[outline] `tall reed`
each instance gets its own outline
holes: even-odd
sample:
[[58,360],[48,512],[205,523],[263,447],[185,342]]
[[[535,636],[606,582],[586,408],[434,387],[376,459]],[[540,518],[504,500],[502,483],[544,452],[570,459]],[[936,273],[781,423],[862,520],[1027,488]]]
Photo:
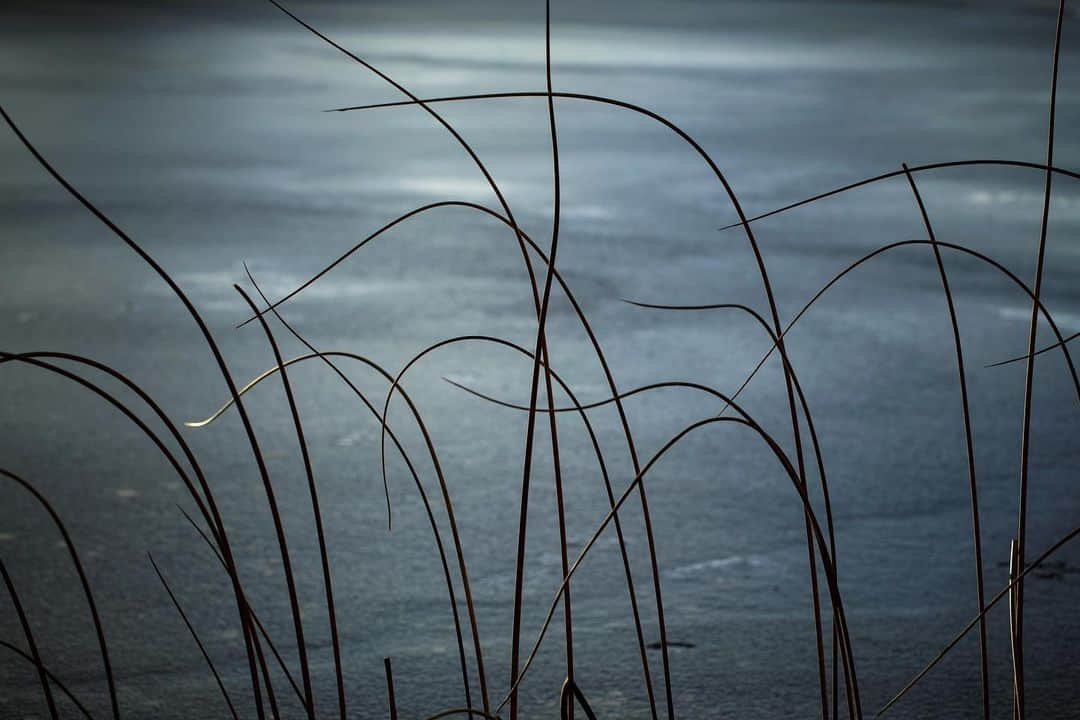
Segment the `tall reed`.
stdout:
[[[0,116],[40,167],[157,274],[192,318],[229,391],[223,405],[208,418],[186,422],[189,431],[206,427],[235,407],[259,474],[284,580],[296,657],[281,652],[249,597],[217,498],[184,434],[154,398],[129,377],[104,362],[61,351],[1,352],[0,364],[17,363],[72,381],[121,413],[158,450],[182,482],[197,512],[182,511],[227,574],[247,667],[248,687],[244,699],[231,695],[213,657],[157,561],[149,560],[168,597],[198,647],[230,716],[285,717],[295,703],[308,718],[350,715],[340,630],[347,621],[335,600],[330,544],[324,527],[323,503],[290,367],[316,360],[337,376],[380,426],[380,472],[385,494],[388,529],[393,527],[387,443],[406,466],[425,513],[439,558],[456,640],[456,659],[461,677],[461,703],[429,710],[428,719],[456,716],[515,719],[523,714],[519,693],[559,613],[562,623],[563,670],[557,712],[561,718],[598,717],[586,689],[591,681],[574,657],[583,642],[573,610],[571,580],[609,526],[614,528],[630,610],[645,706],[652,719],[679,715],[666,613],[679,610],[665,605],[656,531],[649,503],[652,467],[690,435],[749,430],[791,484],[790,508],[802,518],[815,644],[817,708],[822,718],[865,716],[856,660],[858,640],[848,622],[841,582],[837,532],[819,429],[784,339],[825,292],[870,260],[898,248],[926,245],[932,255],[950,325],[964,444],[973,546],[974,617],[878,711],[892,710],[973,628],[978,630],[981,716],[988,719],[992,711],[986,614],[1003,599],[1008,599],[1013,716],[1025,717],[1024,578],[1080,533],[1076,527],[1036,555],[1027,547],[1035,357],[1045,352],[1060,352],[1080,403],[1080,384],[1066,338],[1042,299],[1052,179],[1080,180],[1080,173],[1054,166],[1054,127],[1065,2],[1059,1],[1051,64],[1045,162],[979,158],[907,166],[826,191],[765,213],[748,216],[721,166],[689,132],[658,112],[617,98],[554,89],[551,4],[545,1],[545,89],[423,98],[275,0],[268,0],[290,20],[404,96],[404,100],[335,108],[336,113],[416,106],[449,134],[494,194],[497,208],[453,198],[429,203],[386,222],[291,291],[272,301],[245,265],[254,296],[235,285],[251,316],[239,326],[257,322],[274,359],[272,366],[243,385],[238,382],[207,323],[174,277],[52,164],[1,106]],[[571,102],[603,105],[649,119],[684,143],[710,173],[717,193],[735,212],[739,221],[718,231],[740,230],[752,255],[766,311],[732,299],[697,305],[627,299],[645,313],[733,311],[751,317],[768,338],[768,349],[733,392],[691,379],[662,379],[629,389],[618,384],[607,354],[559,262],[562,191],[557,106]],[[395,371],[367,356],[342,349],[318,349],[281,314],[288,302],[398,224],[452,206],[495,220],[512,237],[526,271],[536,325],[531,347],[483,333],[452,336],[419,349]],[[517,512],[509,667],[496,675],[486,663],[480,616],[448,474],[429,426],[405,385],[410,371],[442,349],[465,344],[510,349],[532,367],[527,403],[515,403],[454,379],[447,382],[484,403],[524,414],[524,438]],[[1025,362],[1017,530],[1011,547],[1009,582],[1004,588],[987,590],[971,402],[959,314],[945,261],[946,254],[967,256],[1010,282],[1032,302],[1026,353],[994,364]],[[927,238],[903,239],[878,247],[842,268],[784,323],[766,258],[753,229],[757,221],[862,187],[904,177]],[[916,177],[965,165],[1034,170],[1045,175],[1043,201],[1033,280],[1028,284],[991,255],[937,238]],[[550,240],[545,244],[529,236],[519,224],[502,188],[472,145],[438,109],[442,104],[487,102],[542,98],[549,133],[553,205]],[[314,524],[335,691],[333,702],[317,696],[308,628],[318,620],[302,613],[297,570],[314,561],[290,549],[278,495],[244,397],[271,377],[280,381],[300,455]],[[548,601],[545,619],[535,637],[524,638],[523,617],[530,512],[541,440],[549,447],[561,578]],[[586,531],[588,539],[576,554],[572,553],[563,451],[569,434],[559,418],[569,413],[579,421],[594,459],[608,508]],[[689,420],[651,455],[643,453],[631,427],[624,400],[675,390],[689,391],[716,400],[719,408],[707,417]],[[604,398],[583,403],[568,378],[553,365],[548,324],[553,298],[567,302],[605,379]],[[98,647],[112,717],[125,717],[108,643],[108,625],[63,519],[32,481],[2,468],[0,473],[38,502],[50,516],[77,571]],[[0,644],[34,669],[48,713],[57,718],[60,694],[87,719],[95,716],[49,663],[5,563],[0,570],[27,649],[11,638]],[[779,359],[788,428],[774,435],[739,398],[775,351]],[[596,431],[590,411],[613,406],[632,474],[616,478]],[[389,417],[397,396],[408,409],[407,424],[423,438],[424,464],[412,456]],[[626,528],[639,521],[644,535],[649,576],[645,592],[635,578]],[[386,383],[382,404],[362,392],[341,366],[358,363]],[[659,669],[650,664],[644,603],[654,603]],[[399,716],[392,657],[383,666],[388,718]],[[308,351],[286,359],[274,332],[282,327]],[[1037,348],[1039,319],[1047,322],[1057,342]],[[440,491],[430,498],[422,478],[429,463]],[[624,506],[633,497],[640,505],[640,518]],[[274,683],[287,680],[285,696]]]

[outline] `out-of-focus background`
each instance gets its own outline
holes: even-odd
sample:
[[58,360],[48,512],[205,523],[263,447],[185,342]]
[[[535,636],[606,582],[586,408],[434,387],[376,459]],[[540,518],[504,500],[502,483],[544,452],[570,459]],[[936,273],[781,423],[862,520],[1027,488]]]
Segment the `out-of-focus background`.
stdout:
[[[457,199],[498,207],[480,173],[448,133],[417,107],[325,114],[325,108],[402,99],[399,92],[302,29],[267,2],[49,3],[6,4],[0,12],[0,102],[52,163],[168,270],[206,318],[241,383],[274,364],[267,342],[236,292],[245,260],[269,297],[281,297],[375,228],[422,204]],[[646,106],[682,126],[717,161],[750,215],[907,164],[969,159],[1044,160],[1055,2],[558,2],[551,3],[554,89],[599,94]],[[951,332],[932,251],[922,244],[886,252],[831,288],[787,337],[820,436],[835,515],[839,565],[865,710],[888,700],[976,611],[969,493]],[[662,125],[617,107],[556,100],[563,183],[558,265],[597,332],[622,389],[663,380],[695,380],[732,393],[770,344],[758,324],[736,311],[678,314],[634,308],[620,299],[676,303],[744,303],[767,310],[758,272],[744,234],[717,229],[738,218],[704,162]],[[246,663],[224,572],[176,507],[194,508],[173,469],[122,415],[68,380],[11,362],[0,370],[0,466],[33,481],[54,503],[80,547],[101,606],[127,717],[221,717],[228,710],[146,558],[152,551],[214,658],[235,701],[247,709]],[[803,717],[819,709],[804,529],[797,498],[767,449],[745,430],[722,425],[692,435],[648,475],[670,639],[692,647],[671,647],[675,708],[685,717]],[[394,531],[387,533],[377,423],[341,381],[316,361],[291,368],[323,505],[342,632],[351,715],[384,714],[382,657],[393,657],[399,707],[410,718],[461,704],[461,677],[442,573],[424,508],[402,461],[390,454]],[[178,421],[204,418],[225,399],[226,388],[192,320],[152,270],[68,196],[5,129],[0,139],[0,351],[58,350],[89,356],[131,375]],[[532,347],[536,322],[519,249],[505,225],[469,209],[441,207],[401,223],[281,309],[317,348],[361,353],[394,372],[424,346],[455,335],[492,334]],[[493,696],[506,691],[525,416],[463,394],[446,377],[515,403],[527,402],[531,363],[520,354],[472,341],[431,353],[404,378],[437,444],[466,548]],[[543,3],[297,3],[291,9],[422,97],[545,88]],[[962,331],[972,404],[988,592],[1003,587],[1016,520],[1023,365],[983,367],[1024,352],[1030,301],[1000,273],[966,255],[944,252]],[[754,226],[785,322],[842,267],[882,244],[927,236],[902,176],[762,221]],[[0,549],[37,633],[45,661],[97,716],[108,709],[95,640],[76,577],[47,515],[11,482],[0,500]],[[1030,283],[1038,239],[1044,175],[1036,170],[985,166],[923,172],[917,179],[939,238],[990,254]],[[224,511],[253,603],[297,672],[288,607],[262,486],[234,412],[204,430],[185,429]],[[602,717],[648,716],[617,544],[606,533],[573,583],[577,679]],[[486,162],[523,228],[545,246],[551,241],[552,181],[546,103],[537,97],[438,105]],[[333,679],[310,505],[288,409],[276,379],[248,395],[297,567],[320,711],[334,711]],[[1036,364],[1029,531],[1032,555],[1078,522],[1076,398],[1059,352],[1042,354]],[[1031,717],[1065,717],[1076,705],[1080,641],[1078,552],[1069,548],[1026,590],[1027,696]],[[1080,183],[1055,177],[1043,294],[1065,335],[1080,331]],[[530,504],[524,639],[531,645],[560,577],[548,444],[542,431]],[[978,644],[971,634],[896,709],[902,716],[969,717],[979,712]],[[602,479],[579,420],[559,418],[572,552],[580,549],[606,510]],[[647,458],[681,427],[720,410],[716,399],[672,389],[626,401],[639,450]],[[564,297],[556,293],[548,325],[553,364],[584,402],[608,396],[601,370]],[[1064,29],[1054,164],[1080,166],[1080,27],[1070,13]],[[551,717],[563,676],[561,629],[548,638],[522,689],[524,717]],[[33,667],[5,649],[0,657],[0,716],[45,717]],[[743,394],[746,409],[791,446],[783,381],[774,358]],[[1012,714],[1006,610],[991,613],[991,692],[997,718]],[[639,506],[631,502],[624,522],[650,643],[658,641]],[[591,412],[616,489],[634,477],[612,408]],[[446,529],[432,466],[400,399],[391,412]],[[379,406],[387,383],[361,364],[341,364]],[[0,605],[0,638],[20,645],[22,633],[7,595]],[[303,349],[273,324],[287,357]],[[287,717],[301,712],[279,680]],[[660,654],[649,651],[659,694]]]

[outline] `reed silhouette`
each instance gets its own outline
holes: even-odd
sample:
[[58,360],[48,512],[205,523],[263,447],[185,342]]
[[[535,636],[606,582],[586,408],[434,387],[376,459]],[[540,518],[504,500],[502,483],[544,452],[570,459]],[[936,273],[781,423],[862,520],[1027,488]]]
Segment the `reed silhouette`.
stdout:
[[[866,716],[856,660],[859,639],[849,625],[841,583],[840,549],[819,429],[784,338],[826,292],[870,260],[893,250],[925,245],[931,253],[950,326],[964,444],[973,549],[973,618],[875,714],[890,712],[971,630],[978,630],[981,717],[993,713],[986,614],[1007,598],[1013,717],[1027,717],[1024,629],[1025,579],[1080,533],[1079,526],[1035,554],[1029,546],[1028,526],[1035,357],[1060,352],[1080,403],[1080,383],[1068,345],[1078,334],[1064,336],[1042,296],[1053,178],[1080,181],[1080,173],[1054,166],[1054,127],[1065,2],[1059,1],[1051,58],[1045,162],[972,158],[908,166],[848,184],[759,215],[747,215],[719,163],[688,132],[658,112],[615,98],[553,89],[551,2],[545,2],[545,89],[423,98],[277,1],[268,0],[290,20],[402,94],[406,100],[335,108],[338,113],[415,106],[443,128],[466,154],[497,200],[498,208],[454,198],[428,203],[386,222],[292,290],[273,300],[245,264],[252,293],[235,285],[250,315],[239,327],[257,322],[274,359],[265,371],[243,382],[231,370],[212,331],[173,276],[47,159],[2,106],[0,116],[39,166],[157,274],[192,318],[226,385],[228,395],[210,416],[185,422],[188,432],[210,432],[214,421],[235,408],[257,467],[282,570],[295,650],[282,652],[253,605],[218,500],[183,432],[155,399],[126,374],[94,359],[59,351],[1,352],[0,364],[17,363],[70,380],[122,414],[157,449],[181,481],[197,511],[180,510],[227,575],[250,681],[243,698],[230,694],[215,662],[159,562],[148,560],[206,664],[230,717],[288,718],[294,703],[307,718],[350,717],[343,656],[342,616],[335,600],[332,564],[319,487],[290,369],[313,360],[333,371],[379,425],[380,469],[388,529],[393,528],[387,444],[405,465],[424,510],[438,556],[456,641],[456,660],[461,677],[461,705],[430,708],[426,717],[520,718],[519,690],[549,639],[557,614],[562,620],[563,678],[556,711],[561,718],[598,717],[588,692],[589,678],[574,661],[583,641],[573,610],[572,579],[601,537],[612,527],[619,549],[646,707],[653,720],[680,715],[669,648],[681,645],[669,637],[649,493],[678,491],[653,485],[650,470],[691,435],[747,431],[766,450],[790,484],[789,510],[802,518],[814,636],[818,708],[821,718]],[[562,193],[557,107],[565,101],[599,104],[636,114],[662,126],[694,152],[740,220],[716,232],[740,231],[752,253],[766,312],[728,298],[696,306],[651,298],[624,301],[642,312],[679,313],[733,311],[750,317],[768,338],[768,350],[731,392],[695,379],[663,378],[629,389],[618,384],[602,344],[558,258]],[[282,315],[289,302],[393,228],[416,217],[453,206],[493,220],[509,233],[525,267],[536,326],[531,347],[489,334],[456,335],[418,349],[396,371],[357,351],[318,348]],[[532,367],[527,403],[517,403],[447,376],[447,382],[478,401],[478,408],[512,410],[525,418],[516,528],[509,667],[496,672],[486,663],[481,617],[447,472],[428,424],[406,386],[410,371],[446,349],[464,345],[505,348]],[[1006,587],[987,587],[969,376],[946,255],[965,255],[1009,281],[1031,302],[1026,352],[986,366],[1025,362],[1017,524]],[[872,250],[841,269],[784,323],[765,256],[754,233],[755,222],[867,185],[905,179],[927,237],[897,240]],[[938,170],[965,166],[991,166],[1042,172],[1045,181],[1035,268],[1029,284],[992,256],[937,237],[916,178]],[[543,98],[549,135],[553,200],[550,240],[544,244],[522,230],[503,190],[478,153],[436,107],[447,103],[508,101]],[[245,398],[271,378],[281,383],[303,469],[318,548],[317,562],[291,551],[278,495]],[[530,511],[541,438],[549,448],[561,579],[547,601],[545,617],[534,637],[526,637],[523,616]],[[650,455],[640,451],[624,403],[628,399],[678,391],[700,394],[718,403],[711,415],[688,422]],[[549,353],[548,321],[554,297],[567,303],[605,377],[604,396],[583,402]],[[561,445],[569,435],[561,416],[573,416],[584,432],[608,506],[588,527],[570,528]],[[120,701],[108,643],[109,629],[65,522],[32,481],[1,467],[0,474],[36,499],[52,519],[78,575],[97,642],[112,718],[129,717]],[[49,716],[59,718],[58,696],[87,718],[95,716],[49,665],[7,566],[0,559],[0,572],[24,636],[0,644],[35,670]],[[779,359],[788,426],[782,435],[769,432],[739,398],[775,352]],[[632,475],[615,478],[589,411],[614,407]],[[329,636],[334,699],[319,698],[312,657],[318,650],[304,629],[323,619]],[[319,620],[303,612],[298,586],[301,569],[316,563],[327,615]],[[634,577],[627,527],[640,522],[648,558],[648,600]],[[407,422],[423,438],[424,459],[413,458],[390,413],[398,397],[408,409]],[[363,393],[342,368],[345,363],[362,365],[386,384],[382,402]],[[392,656],[383,661],[388,718],[399,717]],[[277,336],[280,327],[308,350],[300,356],[284,357]],[[654,603],[657,643],[647,643],[645,601]],[[1046,321],[1057,342],[1037,348],[1039,320]],[[429,465],[440,490],[430,497],[422,479]],[[588,537],[575,554],[568,536],[573,528]],[[650,661],[649,648],[659,649],[659,669]],[[636,498],[640,516],[624,506]]]

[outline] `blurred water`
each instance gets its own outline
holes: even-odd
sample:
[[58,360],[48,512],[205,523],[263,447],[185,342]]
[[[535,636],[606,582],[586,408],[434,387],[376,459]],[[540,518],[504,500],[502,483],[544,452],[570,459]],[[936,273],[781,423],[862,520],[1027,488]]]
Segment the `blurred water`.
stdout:
[[[232,329],[243,317],[244,260],[271,298],[286,293],[369,232],[419,205],[449,199],[499,206],[473,164],[442,128],[416,107],[327,115],[327,108],[400,99],[394,90],[266,6],[16,5],[0,30],[0,95],[7,110],[60,170],[169,270],[206,318],[241,383],[274,363],[257,325]],[[751,215],[907,163],[979,158],[1042,161],[1054,9],[1037,3],[680,3],[553,5],[554,86],[563,91],[603,94],[649,107],[680,125],[716,160]],[[975,607],[968,489],[953,349],[932,252],[916,245],[884,253],[832,288],[787,338],[823,447],[838,535],[840,575],[866,710],[880,708],[972,615]],[[769,345],[759,326],[737,312],[674,314],[633,308],[619,299],[682,303],[741,302],[766,311],[761,282],[744,235],[716,229],[738,219],[722,189],[688,146],[659,124],[615,107],[557,100],[563,207],[557,263],[597,332],[621,389],[663,380],[693,380],[733,392]],[[102,608],[128,717],[217,717],[227,712],[200,657],[145,558],[158,559],[240,705],[246,705],[244,654],[223,573],[175,506],[194,507],[170,467],[121,415],[71,383],[38,370],[8,365],[1,385],[0,465],[29,478],[53,500],[78,542]],[[673,686],[682,716],[799,717],[818,713],[817,678],[803,526],[796,498],[766,447],[738,428],[699,430],[648,475],[670,640]],[[461,677],[441,569],[422,503],[399,457],[389,463],[394,529],[388,534],[374,418],[326,368],[308,361],[291,368],[324,508],[342,633],[351,715],[385,713],[381,658],[392,656],[401,712],[410,717],[461,704]],[[136,379],[176,421],[206,417],[227,392],[194,325],[160,279],[51,181],[9,133],[0,133],[0,327],[4,351],[63,350],[105,361]],[[402,223],[284,307],[284,314],[317,348],[359,352],[395,373],[418,350],[445,337],[486,333],[532,347],[536,321],[519,249],[504,225],[466,208],[438,208]],[[462,394],[444,376],[518,403],[527,402],[531,364],[514,352],[474,342],[432,353],[405,377],[438,449],[466,548],[492,696],[505,693],[525,418]],[[543,5],[413,3],[297,6],[307,19],[423,97],[543,88]],[[1015,286],[967,255],[945,254],[969,365],[988,591],[1001,587],[1016,515],[1023,366],[982,367],[1024,351],[1028,303]],[[878,245],[926,235],[902,177],[775,217],[755,225],[783,319],[789,319],[833,274]],[[25,602],[48,664],[101,717],[108,707],[89,620],[58,537],[32,499],[11,488],[0,509],[0,550]],[[993,255],[1026,281],[1033,271],[1044,179],[1038,171],[983,167],[927,172],[917,178],[939,238]],[[297,672],[289,611],[263,491],[239,422],[233,413],[206,429],[185,431],[222,505],[254,604]],[[603,717],[648,716],[617,543],[605,534],[573,585],[578,683]],[[551,241],[551,158],[543,98],[439,105],[492,171],[522,227],[544,247]],[[332,669],[310,506],[288,410],[276,380],[252,392],[248,402],[283,511],[297,570],[321,714],[334,709]],[[1029,541],[1034,553],[1077,523],[1075,397],[1060,354],[1048,353],[1037,363]],[[1027,583],[1026,666],[1031,717],[1067,717],[1076,703],[1078,552],[1065,550],[1065,571]],[[1065,334],[1079,331],[1080,199],[1074,180],[1055,179],[1043,295]],[[531,644],[561,575],[548,446],[541,432],[530,501],[525,638]],[[572,552],[578,552],[604,514],[606,498],[588,438],[572,416],[559,423]],[[968,717],[979,710],[978,647],[970,636],[896,710],[903,716]],[[672,389],[626,401],[639,452],[647,458],[679,429],[720,409],[714,398]],[[608,388],[583,331],[559,294],[548,319],[553,364],[583,402],[604,398]],[[1055,164],[1072,169],[1080,158],[1075,21],[1070,15],[1061,67]],[[550,717],[564,673],[561,629],[552,632],[522,688],[524,717]],[[772,361],[743,394],[744,407],[790,447],[783,379]],[[45,717],[32,667],[5,654],[0,716]],[[631,504],[624,522],[650,643],[658,640],[639,505]],[[634,476],[614,411],[591,412],[616,492]],[[1010,715],[1007,623],[1000,609],[991,616],[992,688],[997,717]],[[447,531],[432,466],[404,407],[391,412]],[[378,406],[387,384],[360,364],[342,365]],[[6,599],[1,638],[17,642],[22,634]],[[287,357],[303,349],[275,327]],[[660,656],[649,652],[658,693]]]

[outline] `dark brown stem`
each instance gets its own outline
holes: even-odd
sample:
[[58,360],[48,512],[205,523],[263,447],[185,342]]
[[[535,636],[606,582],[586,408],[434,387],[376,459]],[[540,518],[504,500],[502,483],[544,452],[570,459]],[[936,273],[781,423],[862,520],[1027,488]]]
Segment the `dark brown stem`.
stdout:
[[[1030,316],[1024,388],[1024,399],[1021,440],[1018,515],[1016,542],[1019,568],[1024,566],[1026,554],[1027,507],[1029,478],[1034,360],[1038,327],[1039,303],[1041,293],[1053,174],[1047,170],[1045,177],[1042,213],[1034,276],[1032,287],[1033,300]],[[1046,167],[1053,167],[1054,136],[1058,70],[1065,0],[1059,0],[1053,51],[1048,114],[1048,133],[1046,155]],[[1024,621],[1024,584],[1021,578],[1016,591],[1015,654],[1014,658],[1018,697],[1017,701],[1020,720],[1024,720],[1024,643],[1023,639]]]
[[[40,666],[47,676],[49,681],[57,687],[75,706],[87,720],[94,720],[93,717],[85,706],[70,690],[59,678],[46,667]],[[38,667],[32,655],[27,653],[18,647],[0,639],[0,647],[4,647],[17,655],[26,661]]]
[[[930,241],[947,306],[953,338],[957,368],[964,433],[971,509],[977,606],[980,614],[985,604],[980,519],[978,499],[975,454],[963,352],[955,306],[943,260],[934,231],[920,193],[908,166],[904,164],[904,169]],[[979,619],[980,670],[983,718],[989,720],[990,711],[988,657],[985,619]]]
[[388,711],[389,715],[389,720],[397,720],[398,716],[396,703],[391,661],[390,657],[384,657],[384,670],[387,694]]
[[35,638],[17,591],[2,559],[0,559],[0,572],[12,602],[20,623],[36,669],[42,689],[51,717],[55,720],[59,718],[49,681]]
[[215,680],[234,720],[238,720],[237,714],[230,697],[215,666],[197,632],[191,623],[164,576],[152,556],[148,554],[149,561],[173,604],[196,644]]
[[[311,502],[318,545],[330,633],[339,712],[341,720],[346,719],[346,700],[341,659],[340,642],[327,546],[323,524],[318,492],[311,464],[310,456],[301,420],[287,372],[282,364],[282,358],[275,338],[261,315],[260,321],[276,360],[300,449]],[[267,302],[265,296],[245,264],[245,269],[251,282],[262,299]]]
[[31,494],[47,512],[60,533],[79,578],[96,633],[101,655],[114,718],[119,718],[119,706],[116,694],[116,686],[102,622],[85,570],[74,544],[64,523],[49,501],[32,484],[8,470],[0,468],[0,474],[12,480]]

